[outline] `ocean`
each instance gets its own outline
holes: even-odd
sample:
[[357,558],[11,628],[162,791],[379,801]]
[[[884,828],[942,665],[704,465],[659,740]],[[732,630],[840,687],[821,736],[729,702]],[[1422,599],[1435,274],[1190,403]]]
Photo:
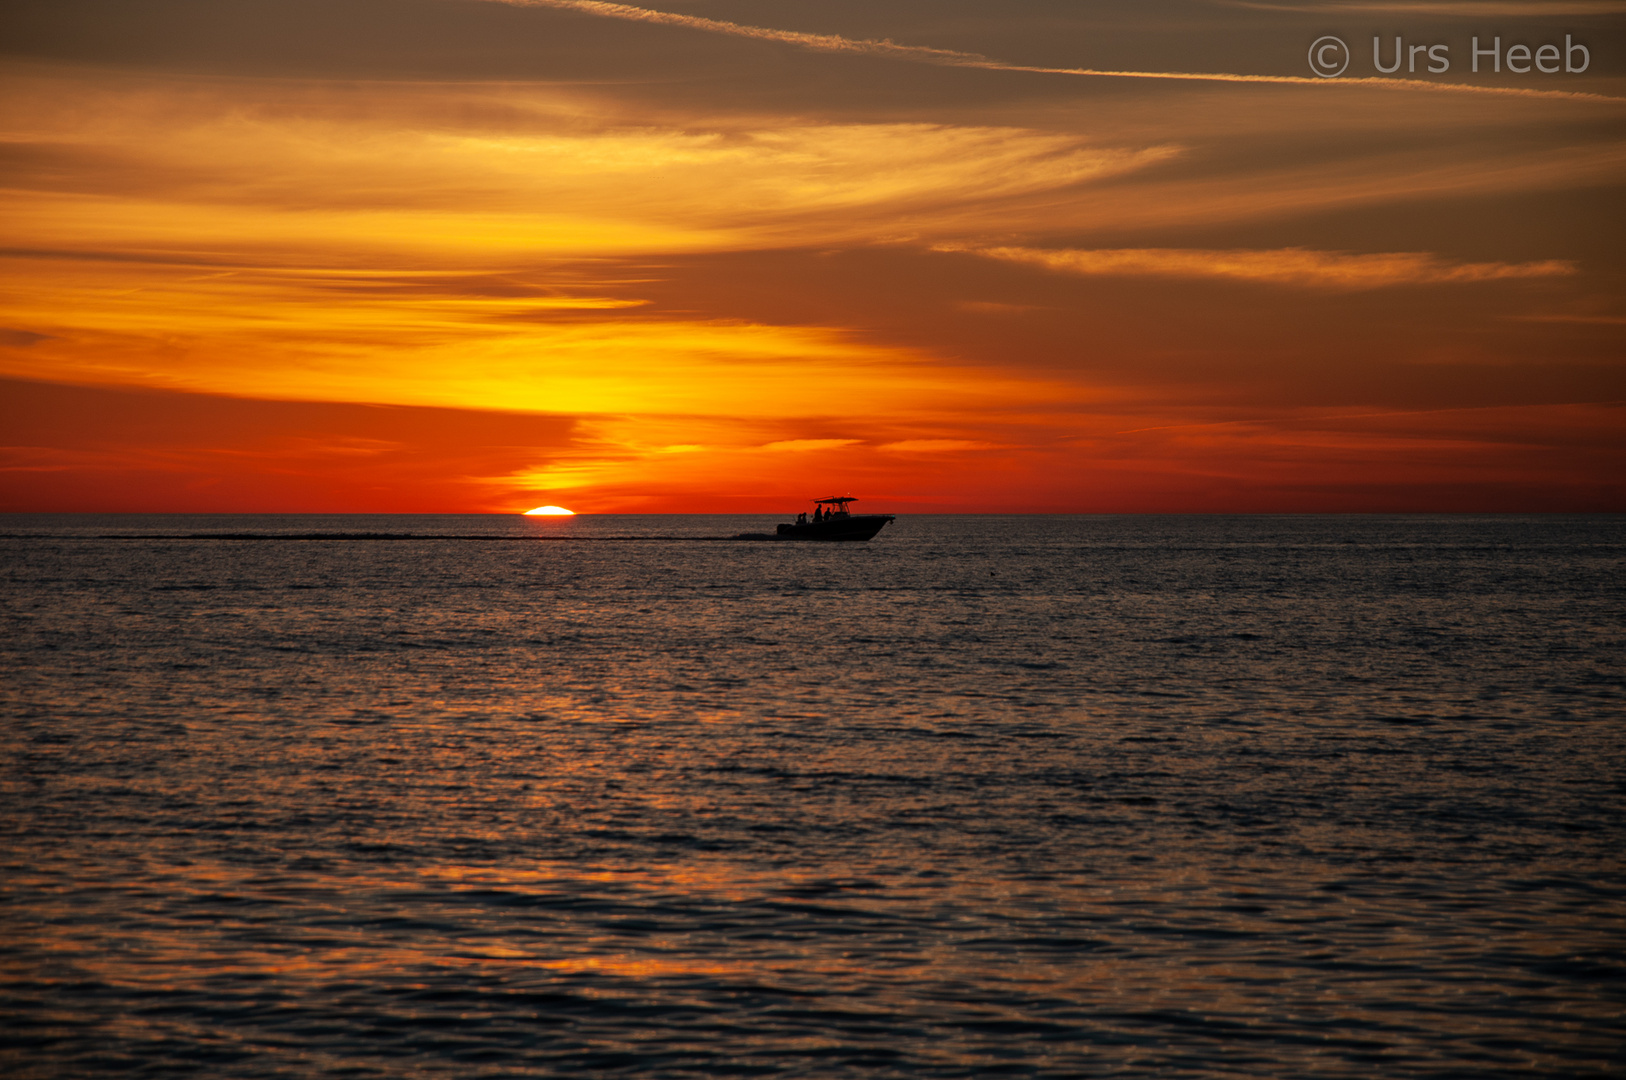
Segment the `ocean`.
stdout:
[[1305,1077],[1619,1076],[1626,1068],[1626,519],[1619,517],[904,516],[865,545],[727,542],[784,519],[759,516],[412,517],[4,515],[0,705],[0,1068],[10,1077],[1008,1076]]

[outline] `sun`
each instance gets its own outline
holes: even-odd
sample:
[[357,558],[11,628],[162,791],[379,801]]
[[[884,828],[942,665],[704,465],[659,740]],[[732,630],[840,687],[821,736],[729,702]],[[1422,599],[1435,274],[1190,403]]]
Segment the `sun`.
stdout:
[[536,508],[524,512],[524,516],[574,516],[574,511],[555,505],[548,505]]

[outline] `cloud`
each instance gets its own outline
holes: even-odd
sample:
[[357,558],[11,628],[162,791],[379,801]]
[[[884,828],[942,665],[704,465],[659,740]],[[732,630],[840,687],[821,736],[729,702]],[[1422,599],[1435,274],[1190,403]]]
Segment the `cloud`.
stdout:
[[483,267],[538,255],[589,256],[718,250],[868,240],[932,232],[944,217],[989,228],[1020,227],[1063,189],[1129,174],[1175,156],[1171,145],[1104,145],[1074,133],[924,122],[822,123],[792,118],[680,116],[658,125],[619,106],[543,89],[512,87],[365,86],[291,89],[275,80],[168,80],[109,75],[91,79],[13,76],[2,83],[8,151],[17,164],[3,203],[12,247],[141,251],[254,252],[256,261],[294,250],[307,266],[331,252],[342,266],[411,257]]
[[502,499],[485,500],[467,477],[516,470],[571,450],[576,422],[568,417],[304,401],[272,401],[125,388],[71,386],[0,378],[0,509],[98,510],[423,511],[455,506],[481,510],[506,508]]
[[909,439],[883,444],[878,449],[898,453],[930,454],[992,449],[997,445],[988,441],[957,439]]
[[937,365],[924,350],[866,340],[837,327],[648,313],[633,305],[559,306],[560,297],[531,297],[522,275],[505,282],[517,296],[481,296],[481,279],[246,268],[230,275],[198,274],[193,267],[130,263],[116,266],[119,288],[109,290],[106,264],[72,259],[31,259],[0,262],[27,284],[0,301],[0,320],[36,327],[50,337],[0,355],[0,374],[77,383],[117,383],[265,398],[307,399],[581,414],[608,413],[807,416],[825,413],[833,386],[851,411],[913,413],[989,401],[1044,400],[1060,391],[1016,374]]
[[16,328],[0,327],[0,346],[25,348],[50,339],[50,336]]
[[[8,76],[0,86],[15,174],[0,203],[14,248],[182,258],[226,271],[238,265],[320,267],[432,266],[443,271],[492,271],[547,259],[604,258],[885,242],[913,243],[1285,216],[1332,206],[1616,181],[1626,154],[1618,140],[1552,135],[1538,141],[1416,138],[1380,152],[1366,149],[1372,111],[1354,96],[1334,111],[1289,88],[1258,92],[1245,120],[1202,90],[1188,90],[1180,109],[1122,106],[1092,114],[1085,131],[932,122],[818,123],[803,117],[649,115],[628,105],[548,88],[487,85],[300,85],[274,80],[171,80],[112,74],[74,78],[61,73]],[[1482,134],[1493,118],[1499,129],[1557,131],[1547,102],[1510,107],[1465,98],[1383,115],[1393,130]],[[1327,132],[1347,134],[1355,153],[1326,154]],[[1303,134],[1307,153],[1284,152],[1279,140]]]
[[827,438],[823,439],[797,439],[776,441],[764,445],[763,449],[779,452],[785,451],[803,452],[833,449],[856,444],[862,440],[839,438]]
[[[991,301],[961,301],[956,303],[957,309],[980,314],[1011,315],[1021,315],[1038,309],[1038,305]],[[956,250],[949,248],[945,250]]]
[[1309,288],[1363,290],[1405,285],[1464,283],[1563,276],[1576,274],[1575,264],[1561,260],[1519,263],[1452,263],[1428,253],[1353,254],[1296,248],[1274,249],[1040,249],[1024,247],[973,247],[939,244],[934,251],[963,252],[1080,275],[1224,279]]

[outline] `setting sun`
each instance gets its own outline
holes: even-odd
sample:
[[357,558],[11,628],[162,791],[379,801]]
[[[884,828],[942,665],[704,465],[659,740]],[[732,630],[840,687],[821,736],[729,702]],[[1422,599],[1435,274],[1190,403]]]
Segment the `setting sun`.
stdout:
[[554,505],[547,505],[526,511],[523,516],[575,516],[573,511]]

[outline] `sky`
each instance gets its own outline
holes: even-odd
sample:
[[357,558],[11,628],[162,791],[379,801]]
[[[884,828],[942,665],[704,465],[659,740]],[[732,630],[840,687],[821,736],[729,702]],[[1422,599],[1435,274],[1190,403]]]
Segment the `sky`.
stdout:
[[0,510],[67,512],[516,512],[549,503],[584,512],[798,512],[811,497],[851,492],[872,512],[1626,512],[1626,0],[1335,0],[1328,2],[1061,0],[652,0],[649,5],[537,0],[12,0],[0,12]]

